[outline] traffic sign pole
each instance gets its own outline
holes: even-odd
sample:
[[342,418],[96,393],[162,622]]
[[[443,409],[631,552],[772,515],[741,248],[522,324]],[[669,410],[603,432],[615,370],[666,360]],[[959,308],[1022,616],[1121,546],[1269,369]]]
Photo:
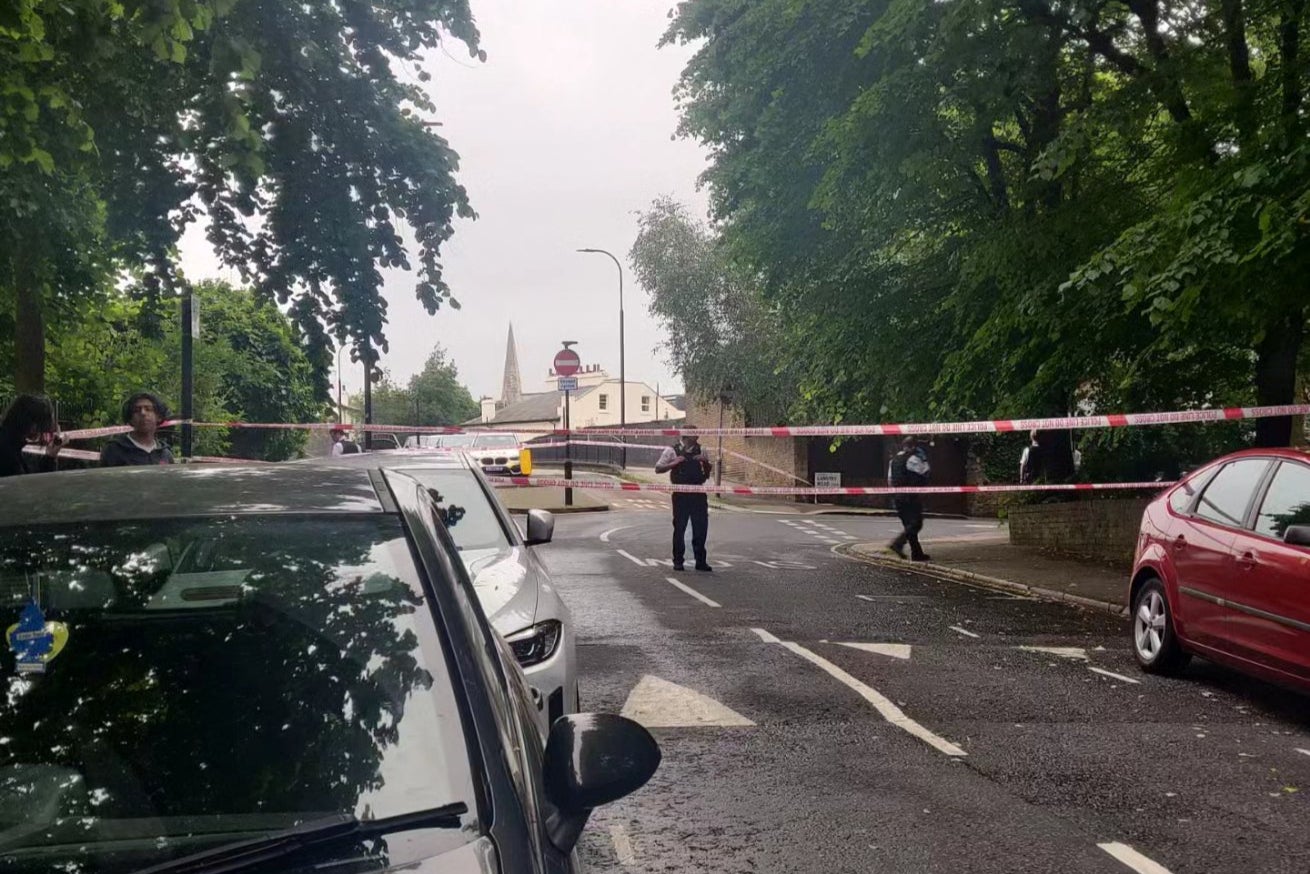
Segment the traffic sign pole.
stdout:
[[[564,391],[565,398],[564,411],[564,426],[566,430],[565,439],[565,457],[564,468],[566,481],[572,479],[571,440],[570,403],[571,391]],[[565,506],[571,507],[573,503],[573,491],[572,487],[565,487]]]
[[[559,388],[564,391],[565,464],[565,480],[572,480],[571,437],[571,423],[570,418],[571,391],[577,387],[576,379],[571,378],[581,369],[580,356],[569,347],[574,345],[574,341],[563,341],[564,348],[555,355],[553,362],[554,371],[559,378]],[[565,506],[573,506],[573,491],[571,487],[565,487]]]

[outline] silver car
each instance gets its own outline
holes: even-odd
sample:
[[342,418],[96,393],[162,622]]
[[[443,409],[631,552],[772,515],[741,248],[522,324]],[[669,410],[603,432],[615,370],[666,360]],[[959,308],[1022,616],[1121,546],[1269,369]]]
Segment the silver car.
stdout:
[[327,461],[319,459],[311,463],[371,467],[399,471],[421,482],[432,494],[472,580],[487,619],[510,645],[532,688],[543,735],[559,716],[579,712],[574,623],[545,567],[532,548],[551,541],[555,519],[547,512],[533,509],[526,518],[526,533],[522,532],[502,506],[475,463],[460,451],[410,449],[343,456]]

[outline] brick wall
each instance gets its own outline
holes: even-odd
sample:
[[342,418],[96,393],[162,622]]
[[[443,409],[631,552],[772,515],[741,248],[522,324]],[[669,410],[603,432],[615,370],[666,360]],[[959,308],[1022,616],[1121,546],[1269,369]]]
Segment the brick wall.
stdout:
[[1012,507],[1008,512],[1010,543],[1077,557],[1091,559],[1121,566],[1131,566],[1141,519],[1149,498],[1136,499],[1082,500],[1063,503],[1036,504]]
[[[722,467],[722,480],[742,484],[772,486],[802,486],[801,480],[809,482],[807,453],[802,439],[762,437],[755,438],[723,437],[723,458],[718,459],[719,445],[717,437],[702,438],[702,446],[711,453]],[[719,428],[720,407],[716,400],[689,396],[686,422],[701,428]],[[723,428],[738,428],[747,426],[741,411],[729,405],[723,408]],[[756,464],[731,456],[730,451],[763,462]],[[770,470],[762,465],[788,472],[789,476]],[[676,426],[686,426],[680,422]]]

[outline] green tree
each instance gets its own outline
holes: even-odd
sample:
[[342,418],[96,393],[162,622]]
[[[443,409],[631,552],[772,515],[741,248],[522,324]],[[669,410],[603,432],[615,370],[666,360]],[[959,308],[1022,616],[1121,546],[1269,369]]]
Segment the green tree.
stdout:
[[166,300],[181,281],[173,254],[178,237],[189,223],[202,220],[218,253],[261,297],[285,305],[315,355],[336,340],[352,344],[352,358],[374,360],[385,347],[386,307],[380,295],[383,268],[417,269],[416,295],[431,313],[451,299],[438,258],[456,215],[472,217],[465,193],[454,180],[458,155],[419,118],[436,110],[419,86],[403,83],[398,71],[418,66],[424,53],[453,36],[479,56],[478,38],[466,0],[400,0],[388,3],[282,3],[275,0],[171,0],[161,3],[19,0],[0,13],[0,164],[5,171],[0,224],[8,244],[0,257],[0,298],[12,307],[16,387],[35,391],[43,385],[46,322],[86,306],[85,295],[108,295],[125,269],[135,270],[147,329],[159,330]]
[[749,419],[775,421],[783,416],[793,397],[777,356],[781,328],[774,308],[764,301],[749,278],[733,266],[727,252],[710,229],[692,218],[684,205],[663,196],[638,216],[639,233],[628,255],[638,282],[650,293],[650,312],[661,322],[668,338],[667,357],[689,392],[711,398],[729,390]]
[[431,426],[460,424],[478,415],[480,408],[465,385],[459,383],[458,370],[453,361],[448,361],[446,352],[439,344],[431,352],[422,370],[409,379],[408,389],[417,411],[417,424]]
[[[665,40],[699,44],[679,86],[684,132],[709,144],[713,159],[705,175],[723,242],[778,307],[788,330],[786,354],[797,362],[800,408],[816,419],[1064,413],[1080,405],[1290,403],[1309,310],[1299,287],[1310,165],[1303,152],[1301,35],[1306,3],[1221,0],[1173,8],[1152,0],[1119,3],[998,0],[933,5],[904,0],[692,0],[681,5]],[[1259,423],[1260,443],[1286,442],[1288,421]]]
[[[372,390],[373,422],[384,425],[446,426],[460,424],[476,416],[480,408],[467,388],[458,381],[458,371],[454,363],[448,360],[445,349],[438,344],[430,354],[423,368],[403,385],[397,383],[387,370],[380,371]],[[363,409],[363,393],[350,397],[349,405]]]
[[[197,286],[196,293],[201,315],[201,335],[195,346],[195,416],[201,421],[320,422],[326,409],[317,392],[317,371],[325,370],[325,362],[312,360],[295,325],[273,305],[260,300],[252,291],[210,281]],[[50,362],[50,385],[62,419],[86,425],[119,424],[120,403],[134,390],[153,390],[174,406],[180,396],[181,351],[180,321],[175,317],[164,322],[161,337],[146,336],[140,329],[143,302],[121,294],[110,298],[102,310],[53,338]],[[301,456],[307,436],[303,431],[196,429],[196,455],[225,455],[275,461]]]

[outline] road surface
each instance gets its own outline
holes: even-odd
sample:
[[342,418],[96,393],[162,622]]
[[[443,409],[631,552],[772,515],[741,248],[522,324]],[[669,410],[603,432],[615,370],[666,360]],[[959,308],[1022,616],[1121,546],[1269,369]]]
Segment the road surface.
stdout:
[[[712,512],[709,574],[670,571],[668,511],[642,508],[561,519],[545,555],[578,625],[583,709],[623,711],[652,726],[665,752],[664,764],[650,786],[597,814],[579,850],[589,869],[643,872],[1127,872],[1297,872],[1310,870],[1310,700],[1208,664],[1195,662],[1185,678],[1170,680],[1140,674],[1128,649],[1126,619],[869,566],[836,554],[844,541],[891,539],[896,522],[883,518]],[[984,521],[930,520],[923,538],[995,536],[995,526]]]

